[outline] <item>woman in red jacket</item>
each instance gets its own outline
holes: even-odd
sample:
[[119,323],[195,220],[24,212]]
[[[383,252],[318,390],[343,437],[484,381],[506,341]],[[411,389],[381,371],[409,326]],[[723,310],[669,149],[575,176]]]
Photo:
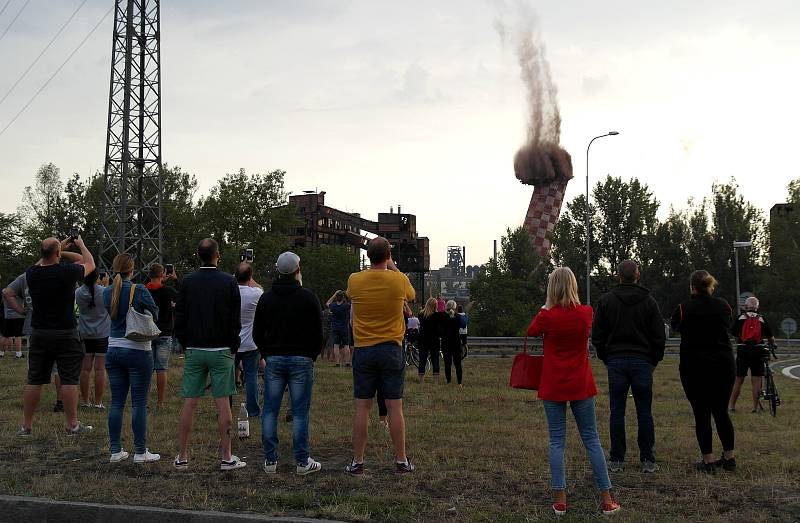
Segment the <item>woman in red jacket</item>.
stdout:
[[569,403],[592,467],[596,483],[602,497],[601,510],[607,516],[618,511],[621,507],[610,495],[611,484],[604,455],[597,430],[594,397],[597,393],[588,357],[587,343],[592,321],[592,307],[580,305],[575,276],[569,268],[562,267],[554,270],[549,276],[546,304],[534,318],[527,330],[527,336],[544,337],[544,359],[538,397],[543,400],[549,433],[549,460],[551,472],[551,485],[554,492],[553,510],[558,517],[566,513],[566,485],[564,459],[566,428],[566,410]]

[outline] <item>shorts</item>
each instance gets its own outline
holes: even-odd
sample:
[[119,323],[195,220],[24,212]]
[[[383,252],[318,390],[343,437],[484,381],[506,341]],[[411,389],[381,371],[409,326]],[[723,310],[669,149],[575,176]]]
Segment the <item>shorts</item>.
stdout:
[[354,398],[359,399],[370,399],[374,397],[379,390],[385,399],[392,400],[402,399],[404,386],[405,372],[405,364],[402,347],[394,343],[383,343],[374,346],[355,349],[352,360]]
[[83,339],[83,343],[85,354],[106,354],[108,349],[109,343],[109,338],[101,338],[97,339]]
[[349,337],[346,331],[335,330],[331,332],[331,342],[333,345],[344,346],[349,346]]
[[77,329],[67,329],[65,330],[33,330],[30,337],[28,378],[27,383],[31,385],[42,385],[50,383],[54,363],[58,364],[58,372],[62,385],[78,385],[84,354],[84,350]]
[[185,352],[184,371],[181,390],[183,398],[197,398],[204,397],[209,374],[211,378],[212,397],[217,398],[229,397],[236,393],[234,364],[234,356],[229,350],[209,351],[188,348]]
[[5,318],[2,325],[2,336],[8,338],[18,338],[23,336],[23,330],[25,319],[23,318]]
[[764,374],[764,367],[763,356],[760,350],[756,349],[742,348],[737,348],[736,367],[736,377],[746,377],[749,371],[752,377],[762,377]]
[[154,365],[154,371],[167,371],[168,369],[169,360],[173,345],[172,337],[165,336],[154,339],[151,344],[152,350],[152,354]]

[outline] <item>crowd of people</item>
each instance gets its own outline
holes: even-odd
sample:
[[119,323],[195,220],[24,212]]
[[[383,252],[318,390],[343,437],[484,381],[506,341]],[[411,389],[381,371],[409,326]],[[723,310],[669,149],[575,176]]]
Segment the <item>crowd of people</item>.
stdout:
[[[298,476],[321,471],[309,448],[309,423],[315,363],[321,355],[337,367],[351,367],[353,388],[352,457],[344,472],[353,476],[364,475],[368,422],[375,397],[394,448],[394,472],[400,476],[416,470],[407,455],[403,399],[406,363],[403,342],[410,340],[419,348],[418,380],[423,383],[429,363],[434,381],[439,381],[441,353],[447,383],[463,384],[462,360],[466,350],[468,316],[456,302],[430,297],[417,316],[409,306],[416,298],[414,287],[393,263],[389,241],[378,236],[368,244],[369,268],[351,275],[346,289],[335,292],[323,306],[315,294],[302,286],[301,260],[294,252],[282,252],[275,264],[277,276],[267,290],[253,280],[253,266],[243,260],[232,277],[219,269],[219,247],[214,239],[205,239],[198,245],[199,268],[178,281],[174,269],[155,264],[145,269],[150,281],[145,285],[134,283],[135,260],[125,253],[113,258],[112,277],[99,270],[80,236],[62,241],[50,237],[42,242],[40,260],[4,288],[3,349],[10,347],[22,358],[22,334],[29,334],[27,383],[23,393],[23,420],[17,436],[30,437],[43,386],[56,377],[57,410],[64,410],[66,435],[74,436],[94,429],[78,420],[78,405],[103,411],[107,375],[111,398],[108,413],[109,462],[118,463],[130,458],[122,443],[123,411],[130,395],[134,463],[146,464],[162,458],[147,447],[148,393],[155,372],[158,410],[165,405],[170,354],[180,352],[184,355],[179,426],[179,451],[172,464],[179,471],[190,467],[190,442],[198,402],[210,391],[217,413],[221,471],[243,469],[247,464],[232,453],[232,400],[239,378],[244,383],[246,416],[260,419],[265,473],[278,473],[278,415],[286,391],[289,395],[294,466]],[[624,470],[626,453],[625,410],[630,391],[636,406],[640,471],[653,474],[660,469],[655,455],[655,425],[652,412],[654,370],[663,358],[666,339],[661,311],[647,289],[640,284],[638,264],[627,259],[617,269],[619,284],[591,307],[580,303],[576,278],[568,267],[557,268],[549,275],[546,302],[531,321],[526,335],[544,338],[543,370],[537,394],[542,401],[549,434],[549,457],[554,514],[567,513],[565,465],[566,411],[571,410],[589,459],[605,515],[621,509],[612,496],[610,474]],[[672,328],[681,333],[680,379],[694,415],[696,435],[702,458],[695,466],[697,472],[735,471],[734,428],[730,418],[748,370],[753,376],[753,412],[759,412],[760,356],[751,346],[773,337],[754,297],[747,301],[744,313],[733,323],[730,305],[714,296],[715,278],[701,269],[690,276],[691,297],[672,314]],[[589,338],[607,369],[610,404],[610,450],[607,461],[597,428],[596,387],[586,346]],[[719,458],[712,452],[712,418],[723,448]],[[729,336],[732,332],[740,344],[735,364]],[[258,371],[264,371],[263,401],[259,396]],[[155,334],[143,333],[150,321]]]

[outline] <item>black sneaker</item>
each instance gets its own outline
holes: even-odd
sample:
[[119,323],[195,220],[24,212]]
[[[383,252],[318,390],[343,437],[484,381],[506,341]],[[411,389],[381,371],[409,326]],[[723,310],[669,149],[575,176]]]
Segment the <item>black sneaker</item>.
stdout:
[[414,465],[408,460],[405,462],[395,462],[395,475],[403,475],[407,474],[412,473],[415,469]]
[[730,472],[734,472],[736,469],[736,462],[735,458],[726,459],[722,455],[721,458],[713,463],[716,468],[721,468],[726,471]]
[[714,463],[707,463],[700,461],[695,464],[695,471],[698,472],[708,474],[714,474],[716,470]]
[[54,412],[64,412],[64,407],[63,402],[59,401],[58,401],[54,404],[53,411]]
[[359,477],[363,477],[365,473],[364,463],[356,463],[354,459],[353,459],[350,464],[345,467],[344,471],[348,474],[352,476]]

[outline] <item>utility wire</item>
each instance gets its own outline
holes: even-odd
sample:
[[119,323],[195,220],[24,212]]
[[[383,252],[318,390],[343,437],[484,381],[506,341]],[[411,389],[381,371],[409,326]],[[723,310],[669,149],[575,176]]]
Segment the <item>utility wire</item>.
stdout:
[[38,62],[44,54],[51,46],[87,2],[87,0],[83,0],[80,4],[42,50],[32,63],[27,68],[0,100],[0,107],[11,93],[30,71]]
[[8,6],[11,2],[11,0],[7,0],[5,4],[0,11],[0,16],[2,16],[2,15]]
[[[0,43],[6,35],[27,6],[30,0],[26,0],[15,16],[6,28],[4,32],[0,36]],[[5,10],[5,6],[3,9]]]
[[34,94],[30,99],[0,132],[0,138],[35,100],[58,74],[63,68],[94,33],[113,10],[115,6],[112,6],[103,16],[98,22],[73,50],[62,63],[54,72]]

